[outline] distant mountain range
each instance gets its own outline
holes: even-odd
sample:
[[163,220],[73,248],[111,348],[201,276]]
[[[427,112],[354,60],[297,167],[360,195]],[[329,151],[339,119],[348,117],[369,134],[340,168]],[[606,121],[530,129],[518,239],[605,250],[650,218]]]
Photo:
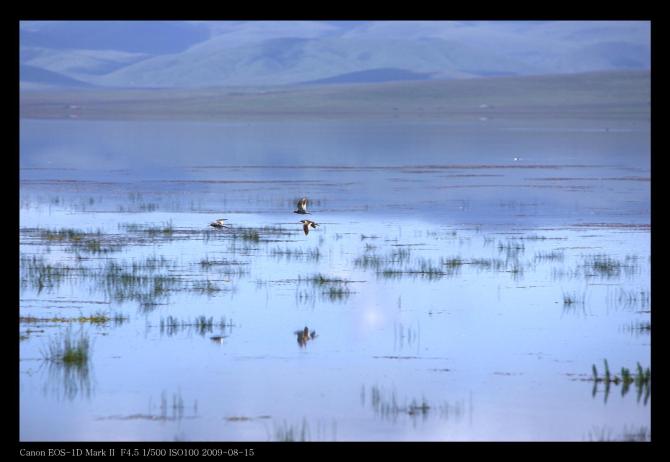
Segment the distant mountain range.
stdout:
[[650,26],[648,22],[630,21],[503,21],[483,22],[461,21],[199,21],[28,21],[20,23],[20,79],[23,88],[76,87],[91,86],[129,88],[188,88],[193,87],[371,83],[397,81],[532,75],[650,68]]

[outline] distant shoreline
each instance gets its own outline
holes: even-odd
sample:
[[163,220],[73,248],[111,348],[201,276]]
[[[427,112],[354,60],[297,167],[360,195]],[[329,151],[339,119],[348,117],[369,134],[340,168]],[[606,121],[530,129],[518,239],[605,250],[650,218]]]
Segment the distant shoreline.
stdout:
[[304,86],[256,88],[150,89],[22,90],[20,94],[20,117],[26,119],[127,120],[190,120],[194,121],[273,120],[340,120],[344,119],[383,120],[452,120],[456,122],[485,123],[491,121],[544,118],[561,119],[650,120],[650,73],[645,71],[618,71],[613,72],[521,77],[497,77],[473,79],[401,82],[377,84]]

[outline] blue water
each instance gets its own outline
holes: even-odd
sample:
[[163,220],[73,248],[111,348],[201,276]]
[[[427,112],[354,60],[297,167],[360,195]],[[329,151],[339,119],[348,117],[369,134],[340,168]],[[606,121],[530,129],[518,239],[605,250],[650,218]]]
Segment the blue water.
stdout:
[[[439,122],[292,122],[236,123],[21,121],[20,196],[21,256],[87,268],[92,272],[39,288],[23,266],[20,315],[45,319],[105,313],[126,316],[124,323],[22,322],[20,326],[20,436],[22,440],[401,440],[586,440],[650,430],[650,398],[612,384],[609,394],[589,380],[593,363],[602,371],[605,358],[613,372],[650,366],[650,335],[633,327],[650,321],[650,148],[648,127],[620,122],[616,127],[597,121],[534,121],[512,127],[492,122],[458,125]],[[92,275],[111,261],[127,266],[151,256],[170,262],[156,273],[175,276],[180,282],[150,306],[119,297]],[[86,369],[71,369],[44,359],[44,349],[69,328],[92,339],[91,357]],[[35,229],[100,231],[103,241],[122,243],[115,252],[89,255],[67,242],[46,242]],[[294,204],[302,195],[310,198],[308,217],[321,225],[304,236]],[[212,329],[203,333],[189,325],[171,332],[164,326],[170,316],[190,324],[199,316],[215,319]],[[131,226],[172,226],[173,234],[149,237]],[[599,273],[589,262],[606,258],[618,264],[616,271]],[[308,325],[317,337],[300,346],[295,332]],[[207,230],[211,220],[228,217],[231,230]],[[239,238],[244,227],[258,229],[259,242]],[[202,261],[235,262],[231,265],[203,265]],[[331,281],[315,284],[315,274]],[[216,290],[197,290],[208,283]]]

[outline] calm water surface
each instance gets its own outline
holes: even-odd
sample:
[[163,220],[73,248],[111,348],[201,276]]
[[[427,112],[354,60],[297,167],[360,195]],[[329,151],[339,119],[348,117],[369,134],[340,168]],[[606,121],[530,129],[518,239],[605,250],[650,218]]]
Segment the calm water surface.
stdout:
[[[604,359],[613,373],[650,367],[650,147],[648,123],[588,121],[456,124],[434,121],[400,122],[262,122],[253,123],[25,121],[21,121],[20,196],[20,438],[27,441],[174,440],[590,440],[649,438],[651,389],[641,384],[593,382],[592,365],[604,377]],[[53,348],[67,338],[89,340],[88,360],[71,365],[53,358]],[[305,236],[294,208],[301,196],[310,198],[308,218],[321,225]],[[228,218],[231,228],[217,231],[207,225],[216,218]],[[298,335],[306,325],[315,338]]]

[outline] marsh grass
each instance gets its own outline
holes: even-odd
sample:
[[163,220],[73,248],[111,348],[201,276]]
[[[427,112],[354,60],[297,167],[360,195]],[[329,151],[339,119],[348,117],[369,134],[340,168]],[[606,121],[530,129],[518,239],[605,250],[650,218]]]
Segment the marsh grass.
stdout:
[[69,327],[63,334],[51,339],[42,353],[44,359],[70,366],[83,367],[87,365],[90,359],[91,347],[91,343],[90,338],[80,331],[78,336],[74,335]]
[[34,255],[29,256],[21,255],[20,262],[21,288],[31,287],[40,292],[45,289],[55,289],[66,281],[71,281],[85,273],[85,268],[79,264],[77,265],[70,265],[62,263],[51,263],[46,260],[43,255],[38,256]]
[[234,232],[229,234],[229,237],[234,241],[239,240],[250,243],[286,241],[286,237],[293,236],[296,232],[295,230],[291,230],[278,226],[264,226],[259,228],[243,227],[235,228]]
[[214,266],[221,266],[225,267],[230,266],[238,266],[246,264],[246,263],[238,261],[226,260],[227,259],[219,260],[212,260],[207,256],[200,260],[199,264],[201,268],[207,269]]
[[579,305],[584,306],[584,298],[579,296],[574,292],[563,292],[563,305],[566,309],[574,306]]
[[563,262],[565,255],[564,251],[560,251],[554,250],[555,251],[541,252],[537,252],[534,257],[534,262]]
[[651,332],[651,321],[636,321],[632,322],[624,327],[624,331],[637,335],[649,335]]
[[465,410],[465,405],[461,402],[451,403],[445,402],[439,406],[440,416],[444,419],[449,419],[454,418],[459,419],[464,416]]
[[270,250],[270,256],[279,259],[285,259],[289,261],[295,260],[300,261],[309,261],[318,262],[321,257],[321,253],[318,247],[314,247],[313,249],[304,249],[300,248],[294,249],[276,247]]
[[[184,405],[184,401],[180,393],[173,393],[172,396],[171,405],[168,404],[168,400],[164,391],[161,395],[161,401],[160,408],[161,416],[162,420],[179,420],[183,419],[185,406]],[[171,410],[171,418],[168,418],[168,410]]]
[[201,315],[192,320],[188,319],[184,320],[169,316],[165,319],[161,317],[159,330],[161,335],[173,336],[184,331],[194,331],[199,335],[204,336],[207,334],[212,333],[215,327],[219,329],[222,333],[232,330],[233,325],[232,320],[227,320],[223,316],[219,321],[215,323],[214,318]]
[[330,301],[342,301],[347,299],[353,292],[345,287],[333,287],[331,286],[321,293],[327,296]]
[[621,263],[609,257],[602,255],[598,255],[593,257],[586,264],[587,267],[592,269],[595,274],[599,276],[606,277],[613,277],[618,276],[621,270]]
[[176,264],[173,260],[169,260],[162,255],[160,256],[151,256],[141,260],[133,260],[129,263],[124,262],[122,266],[128,267],[132,273],[137,273],[141,271],[146,272],[154,272],[160,270],[176,268]]
[[[556,280],[565,278],[576,279],[584,279],[588,280],[592,278],[605,279],[616,279],[623,276],[632,277],[640,273],[639,257],[629,255],[622,259],[617,259],[604,254],[596,254],[594,255],[581,255],[582,263],[571,269],[552,267],[552,278]],[[648,299],[643,292],[638,294],[621,289],[619,303],[626,304],[627,298],[631,305],[637,303],[643,303]],[[613,303],[618,303],[615,299]]]
[[501,271],[505,271],[507,267],[507,264],[504,260],[496,258],[477,258],[469,260],[468,264],[479,270],[490,270],[498,272]]
[[497,248],[499,253],[504,253],[507,259],[516,259],[525,252],[525,246],[523,242],[518,242],[514,240],[509,240],[505,242],[499,241]]
[[274,440],[282,442],[302,442],[309,441],[311,437],[309,427],[305,418],[300,425],[290,425],[283,421],[281,425],[274,425]]
[[459,256],[440,257],[436,263],[430,258],[419,257],[413,258],[410,249],[406,247],[399,247],[386,254],[381,254],[366,252],[355,258],[353,262],[355,267],[365,270],[374,270],[378,278],[387,279],[399,279],[406,276],[423,278],[429,280],[438,280],[445,277],[455,277],[467,266],[474,268],[479,271],[507,272],[511,274],[513,278],[517,279],[524,275],[525,266],[515,256],[506,259],[496,258],[474,258],[469,260]]
[[647,427],[643,426],[636,428],[629,428],[625,425],[622,435],[622,440],[629,442],[645,442],[651,440],[651,433]]
[[385,279],[396,279],[407,275],[411,277],[418,277],[429,280],[438,280],[445,276],[454,276],[460,269],[460,265],[443,267],[442,265],[436,265],[431,259],[420,258],[415,261],[416,266],[406,266],[399,268],[387,267],[377,271],[377,275]]
[[642,289],[640,290],[628,290],[623,288],[619,288],[615,300],[616,306],[627,308],[645,309],[650,307],[650,291]]
[[192,290],[198,293],[210,295],[210,296],[223,290],[220,287],[208,279],[205,281],[194,281],[192,285]]
[[112,323],[116,326],[123,324],[128,321],[129,318],[119,313],[115,313],[111,315],[104,312],[97,312],[88,316],[81,315],[77,317],[71,317],[69,318],[56,316],[48,318],[39,318],[31,316],[19,317],[19,323],[35,324],[44,323],[73,323],[77,322],[81,324],[89,323],[95,325],[106,325]]
[[358,257],[354,260],[354,266],[365,270],[372,269],[378,270],[384,263],[384,259],[378,255],[372,254],[365,254]]
[[[248,263],[234,260],[212,260],[207,256],[199,261],[198,266],[207,273],[213,274],[227,278],[223,282],[230,282],[230,278],[240,278],[249,274]],[[212,283],[208,277],[206,280],[200,280],[193,282],[192,289],[197,292],[208,294],[225,290]]]
[[623,274],[627,276],[634,275],[639,271],[638,258],[634,256],[627,255],[623,260],[619,260],[604,254],[593,255],[585,256],[582,267],[587,277],[598,277],[604,279],[610,279],[619,277]]
[[48,244],[62,244],[69,245],[68,251],[79,253],[104,254],[119,251],[123,246],[121,242],[112,236],[103,234],[100,230],[93,232],[87,232],[71,228],[51,229],[38,229],[36,230],[21,230],[24,232],[30,234],[37,230],[37,235],[40,240]]
[[182,280],[174,275],[160,274],[154,274],[153,269],[144,268],[139,264],[133,268],[129,268],[114,261],[109,261],[102,270],[102,272],[94,275],[98,283],[109,297],[118,302],[131,301],[137,301],[144,307],[150,306],[158,301],[166,298],[171,291],[175,291],[182,287]]
[[[63,229],[51,230],[49,229],[41,230],[39,235],[42,240],[52,242],[79,242],[85,239],[85,238],[91,234],[82,231],[70,228],[61,228]],[[97,235],[100,235],[100,232],[98,231]]]
[[152,225],[132,223],[123,223],[118,225],[118,228],[130,233],[134,233],[146,235],[150,237],[171,237],[175,234],[175,229],[171,220],[157,225]]
[[[189,291],[205,295],[211,295],[224,290],[233,290],[232,286],[220,287],[209,275],[198,272],[175,274],[178,267],[176,262],[162,256],[158,257],[154,256],[139,260],[125,261],[114,259],[106,259],[94,265],[88,264],[82,260],[76,260],[76,264],[50,263],[42,256],[22,256],[20,261],[21,289],[31,287],[39,293],[45,289],[56,290],[65,282],[87,284],[103,293],[107,299],[117,303],[136,302],[145,311],[169,301],[170,294],[180,291]],[[240,277],[249,272],[240,262],[215,262],[205,258],[200,263],[201,269],[221,264],[216,273],[221,276],[221,281],[230,282],[229,278]]]
[[399,324],[394,325],[394,348],[402,350],[406,345],[410,347],[416,344],[420,343],[420,328],[415,329],[410,326],[406,326],[401,323],[397,323]]
[[605,388],[604,400],[607,401],[611,385],[622,385],[621,396],[625,396],[629,389],[631,384],[635,385],[637,392],[637,401],[639,402],[644,394],[644,404],[646,405],[650,396],[651,382],[651,373],[650,368],[643,369],[639,361],[636,366],[636,373],[634,374],[627,368],[622,367],[619,375],[612,373],[609,368],[606,358],[604,361],[604,371],[601,377],[599,374],[595,364],[592,365],[592,375],[590,379],[594,384],[592,394],[595,397],[599,383],[604,384]]
[[404,247],[396,247],[385,254],[381,255],[367,252],[371,249],[366,246],[366,253],[363,254],[354,259],[354,266],[367,270],[370,269],[380,271],[383,265],[398,265],[408,263],[411,257],[411,252],[410,248]]
[[[432,405],[423,396],[421,399],[413,398],[409,401],[406,399],[400,402],[397,397],[394,390],[390,394],[377,385],[370,387],[370,404],[375,414],[381,418],[387,420],[395,421],[404,414],[413,418],[420,416],[425,419],[437,407]],[[441,417],[447,417],[462,413],[462,406],[451,406],[446,403],[439,408]],[[362,403],[365,404],[365,391],[363,388],[362,395]]]
[[257,230],[251,229],[244,229],[246,230],[242,230],[239,236],[243,241],[256,242],[260,242],[260,234]]
[[73,363],[61,361],[48,360],[46,363],[49,379],[44,386],[45,391],[51,391],[55,393],[59,399],[64,398],[69,400],[73,400],[81,396],[89,398],[93,388],[93,383],[91,379],[91,367],[90,360],[81,363],[77,362]]
[[448,271],[454,272],[454,273],[460,270],[464,263],[463,259],[460,257],[451,257],[447,258],[441,258],[440,262],[442,266],[446,267]]
[[303,278],[299,276],[298,281],[310,283],[314,285],[320,286],[334,284],[346,284],[352,281],[347,280],[339,278],[332,278],[322,274],[323,273],[317,273],[313,275]]
[[298,305],[304,305],[309,304],[314,306],[316,302],[316,295],[313,291],[303,290],[297,289],[295,295],[295,300]]
[[615,435],[611,428],[603,426],[604,427],[594,427],[588,434],[588,440],[596,442],[644,442],[651,441],[651,434],[648,427],[642,426],[635,428],[630,428],[625,425],[621,434]]
[[424,397],[419,403],[414,398],[407,408],[407,413],[411,416],[417,415],[421,415],[425,416],[431,408],[428,404]]
[[[319,292],[321,296],[332,302],[339,301],[343,301],[349,298],[354,292],[347,286],[351,283],[356,282],[365,282],[363,281],[353,281],[346,279],[330,277],[320,273],[316,273],[306,277],[299,276],[298,280],[298,284],[306,283]],[[297,290],[296,298],[299,303],[304,303],[315,299],[309,292]]]

